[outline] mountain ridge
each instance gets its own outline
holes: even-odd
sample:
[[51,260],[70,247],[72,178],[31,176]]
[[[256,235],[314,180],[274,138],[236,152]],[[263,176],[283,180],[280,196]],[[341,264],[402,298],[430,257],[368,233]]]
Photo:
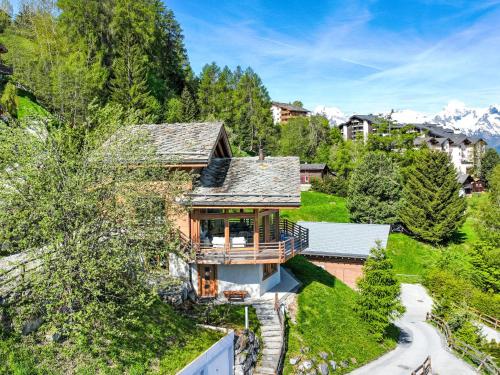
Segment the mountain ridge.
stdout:
[[[467,107],[463,102],[457,101],[450,101],[442,110],[434,114],[429,114],[408,109],[392,111],[391,118],[399,123],[422,123],[426,122],[438,124],[448,129],[452,129],[456,133],[461,133],[471,136],[484,138],[490,146],[500,150],[500,104],[493,104],[484,108],[477,108]],[[330,107],[322,105],[315,108],[314,113],[323,115],[329,120],[331,125],[337,125],[347,120],[350,116],[346,114],[336,107]],[[387,117],[389,113],[380,113],[381,116]]]

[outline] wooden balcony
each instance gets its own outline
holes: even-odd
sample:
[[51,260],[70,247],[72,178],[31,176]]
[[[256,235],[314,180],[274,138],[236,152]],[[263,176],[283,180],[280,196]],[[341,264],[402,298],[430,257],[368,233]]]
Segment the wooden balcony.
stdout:
[[191,243],[192,251],[194,252],[196,263],[201,264],[253,264],[276,263],[283,263],[307,248],[309,243],[309,233],[308,229],[287,220],[282,219],[279,226],[280,232],[280,240],[271,242],[260,242],[256,245],[251,243],[245,246],[237,246],[233,245],[229,242],[219,246],[207,245],[199,243]]

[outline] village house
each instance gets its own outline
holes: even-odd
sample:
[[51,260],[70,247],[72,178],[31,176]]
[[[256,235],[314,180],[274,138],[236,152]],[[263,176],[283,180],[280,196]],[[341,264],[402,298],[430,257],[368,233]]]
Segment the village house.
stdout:
[[[408,132],[417,134],[414,143],[415,147],[425,145],[433,150],[438,150],[448,154],[452,163],[459,174],[472,174],[474,170],[479,170],[481,158],[486,149],[486,143],[483,139],[471,137],[461,134],[454,133],[452,129],[446,129],[439,125],[430,123],[416,124],[408,124],[390,123],[395,128],[406,128]],[[371,115],[352,115],[347,122],[339,125],[344,139],[349,140],[361,139],[366,142],[370,134],[376,131],[377,124],[387,120],[379,116]]]
[[334,175],[329,168],[325,163],[302,163],[300,166],[300,181],[302,185],[306,184],[310,184],[312,179],[323,180],[327,175]]
[[290,118],[304,116],[309,116],[310,111],[304,108],[290,104],[277,102],[272,102],[271,110],[273,118],[273,122],[276,124],[281,123],[286,123]]
[[356,282],[362,275],[362,268],[372,249],[379,243],[381,247],[386,248],[391,225],[371,224],[339,223],[319,222],[299,222],[300,225],[308,229],[310,234],[310,238],[309,248],[302,253],[309,260],[316,265],[322,268],[352,288],[356,288]]
[[169,266],[172,275],[189,279],[199,297],[218,297],[229,291],[243,291],[250,297],[259,297],[280,283],[281,278],[280,265],[308,247],[308,229],[280,217],[280,210],[298,208],[300,204],[300,166],[298,157],[266,157],[262,154],[258,157],[233,157],[225,128],[221,122],[138,125],[127,129],[128,134],[139,131],[147,133],[148,142],[154,149],[154,161],[164,167],[189,171],[193,177],[192,185],[179,203],[187,208],[185,213],[178,215],[175,221],[180,233],[181,247],[193,255],[187,259],[171,254]]

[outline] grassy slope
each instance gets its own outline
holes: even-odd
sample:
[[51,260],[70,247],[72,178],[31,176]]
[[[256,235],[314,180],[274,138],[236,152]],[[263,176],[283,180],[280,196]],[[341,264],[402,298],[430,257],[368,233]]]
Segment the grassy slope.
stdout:
[[12,339],[0,341],[0,373],[16,373],[23,374],[42,373],[59,374],[71,372],[84,373],[100,373],[111,374],[134,373],[140,374],[151,371],[167,374],[173,374],[182,368],[222,337],[220,332],[197,328],[194,320],[183,316],[166,304],[158,302],[150,309],[141,314],[141,320],[137,325],[119,333],[119,337],[109,337],[110,347],[106,352],[91,354],[89,347],[66,341],[62,344],[46,343],[42,344],[32,336],[24,337],[22,341]]
[[[401,281],[408,282],[421,282],[423,276],[428,269],[433,260],[437,258],[439,250],[431,245],[420,242],[408,235],[394,233],[389,235],[388,248],[388,253],[393,261],[396,273],[400,275]],[[474,226],[476,220],[478,205],[482,200],[486,199],[486,194],[472,196],[468,198],[468,204],[467,219],[458,234],[457,243],[448,246],[442,249],[444,252],[452,246],[457,250],[457,246],[465,248],[478,239]]]
[[[397,344],[394,337],[381,344],[372,339],[367,326],[354,312],[356,292],[351,289],[322,269],[315,266],[303,257],[299,256],[292,259],[286,264],[300,280],[304,284],[298,297],[297,325],[290,324],[289,335],[289,345],[286,362],[285,375],[293,372],[288,359],[300,355],[300,347],[310,347],[310,352],[305,356],[310,359],[315,359],[317,363],[321,362],[319,352],[325,352],[329,354],[328,360],[332,359],[339,363],[344,360],[349,360],[349,367],[334,373],[344,373],[372,360],[378,357]],[[352,365],[350,358],[355,358],[357,363]]]
[[346,203],[345,198],[340,197],[317,192],[308,191],[301,194],[301,208],[293,210],[283,210],[281,216],[295,222],[300,221],[314,221],[337,222],[349,222],[349,213],[346,207]]
[[18,110],[17,115],[20,120],[26,117],[32,116],[41,117],[48,117],[50,116],[49,112],[42,107],[38,104],[31,98],[27,95],[23,95],[21,94],[18,98]]

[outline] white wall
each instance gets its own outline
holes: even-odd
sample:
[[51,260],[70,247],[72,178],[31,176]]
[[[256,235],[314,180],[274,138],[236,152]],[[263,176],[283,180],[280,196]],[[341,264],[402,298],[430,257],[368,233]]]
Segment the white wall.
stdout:
[[231,332],[224,337],[206,351],[183,369],[176,374],[178,375],[226,375],[234,374],[234,332]]
[[371,127],[365,119],[363,122],[363,138],[365,142],[368,140],[368,137],[371,131]]
[[169,265],[169,273],[171,276],[180,278],[184,280],[189,280],[189,276],[190,268],[188,263],[179,256],[170,252],[168,259]]
[[466,166],[461,164],[462,153],[461,146],[459,145],[451,145],[450,148],[450,154],[451,160],[457,171],[462,173],[466,173]]
[[272,115],[274,124],[276,124],[280,122],[281,118],[281,108],[277,106],[273,105],[271,108]]
[[[268,291],[281,282],[281,267],[279,264],[278,267],[277,272],[272,275],[266,279],[262,281],[261,286],[261,295]],[[262,277],[263,275],[263,267],[261,267]]]
[[[278,272],[277,272],[265,280],[263,280],[263,265],[259,264],[253,265],[240,265],[235,264],[231,265],[217,265],[217,281],[218,293],[221,297],[224,291],[231,290],[246,290],[251,298],[257,298],[281,282],[281,278],[280,267],[278,267]],[[196,265],[191,265],[191,275],[192,281],[196,294],[198,294],[198,274]]]
[[249,296],[253,298],[261,296],[262,265],[258,264],[256,265],[217,265],[218,292],[220,294],[226,290],[244,290],[248,292]]

